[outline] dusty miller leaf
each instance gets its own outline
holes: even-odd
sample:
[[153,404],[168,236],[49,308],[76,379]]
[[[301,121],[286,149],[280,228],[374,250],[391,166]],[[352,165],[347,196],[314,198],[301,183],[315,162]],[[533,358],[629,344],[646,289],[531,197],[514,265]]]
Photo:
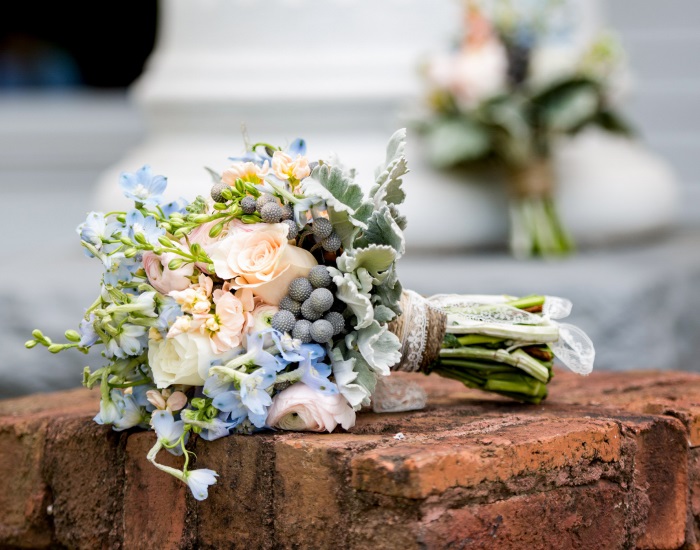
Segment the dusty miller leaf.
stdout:
[[361,206],[364,200],[364,195],[360,187],[344,174],[340,168],[326,165],[319,165],[313,171],[310,177],[303,180],[303,191],[305,195],[317,195],[326,201],[327,205],[339,212],[345,211],[352,214]]

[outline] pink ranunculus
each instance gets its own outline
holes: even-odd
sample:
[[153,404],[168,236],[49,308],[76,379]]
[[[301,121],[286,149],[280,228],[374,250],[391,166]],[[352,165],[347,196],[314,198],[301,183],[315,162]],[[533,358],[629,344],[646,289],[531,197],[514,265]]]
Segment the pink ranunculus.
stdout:
[[288,154],[282,151],[274,151],[272,162],[272,168],[274,175],[283,180],[288,180],[292,179],[298,181],[308,177],[311,171],[306,157],[299,155],[294,159]]
[[174,259],[180,259],[180,256],[173,253],[165,253],[159,256],[150,251],[146,251],[143,255],[142,263],[148,279],[151,285],[159,292],[166,295],[173,291],[180,291],[189,287],[191,283],[190,278],[194,272],[194,267],[191,263],[187,263],[175,270],[171,270],[168,266],[169,262]]
[[254,230],[230,232],[227,237],[212,247],[210,255],[215,267],[216,275],[223,279],[230,280],[232,288],[250,288],[255,296],[259,297],[266,303],[276,306],[286,293],[289,285],[294,278],[306,276],[310,270],[317,262],[311,253],[306,250],[289,244],[287,239],[288,227],[284,224],[268,224],[262,223],[248,225]]
[[311,388],[305,384],[298,382],[284,390],[275,396],[269,409],[266,422],[270,427],[293,431],[332,432],[339,423],[346,430],[355,425],[355,412],[344,397],[340,394],[325,394]]

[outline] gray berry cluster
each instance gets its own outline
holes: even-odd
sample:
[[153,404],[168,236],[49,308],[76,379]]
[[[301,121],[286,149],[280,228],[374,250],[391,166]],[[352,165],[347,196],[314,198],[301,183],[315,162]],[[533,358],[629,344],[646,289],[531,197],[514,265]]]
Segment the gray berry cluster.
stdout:
[[298,228],[294,220],[294,210],[288,205],[280,205],[277,198],[271,194],[267,193],[263,193],[256,199],[251,196],[244,197],[240,202],[240,206],[243,213],[249,215],[258,212],[262,221],[266,223],[285,223],[288,227],[288,239],[295,239],[299,233]]
[[342,314],[336,311],[331,311],[335,301],[334,296],[329,288],[332,283],[332,277],[325,266],[319,265],[311,269],[308,276],[294,279],[290,284],[287,295],[280,301],[279,310],[273,317],[272,326],[275,330],[291,333],[292,337],[306,343],[315,342],[323,344],[331,341],[333,337],[345,330],[345,320]]
[[331,222],[327,218],[319,217],[313,218],[312,228],[312,232],[317,239],[319,239],[324,250],[328,252],[336,252],[342,245],[340,238],[334,230]]

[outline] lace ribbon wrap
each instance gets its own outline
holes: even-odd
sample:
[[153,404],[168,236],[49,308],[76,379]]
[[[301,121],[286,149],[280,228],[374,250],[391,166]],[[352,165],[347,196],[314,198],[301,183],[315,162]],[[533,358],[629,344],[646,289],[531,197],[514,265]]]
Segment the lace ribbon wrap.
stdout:
[[447,315],[427,299],[411,290],[405,290],[402,295],[400,303],[403,314],[389,324],[389,330],[396,335],[401,343],[401,360],[391,368],[395,371],[412,372],[424,371],[438,359],[447,327]]
[[570,315],[572,304],[568,299],[547,296],[541,314],[531,313],[505,304],[513,297],[493,295],[437,295],[427,298],[407,289],[401,297],[402,315],[389,324],[389,330],[397,336],[401,343],[401,360],[392,367],[392,371],[415,372],[425,371],[438,360],[445,333],[464,334],[485,334],[529,343],[547,343],[552,351],[564,365],[574,372],[585,375],[592,371],[595,355],[593,343],[584,331],[574,325],[556,322]]

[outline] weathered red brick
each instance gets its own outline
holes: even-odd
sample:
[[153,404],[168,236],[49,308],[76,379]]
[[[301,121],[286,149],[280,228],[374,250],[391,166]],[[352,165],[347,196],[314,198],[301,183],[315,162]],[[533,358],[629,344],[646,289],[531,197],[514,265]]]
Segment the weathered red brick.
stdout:
[[123,538],[124,447],[127,434],[115,432],[109,427],[95,424],[92,419],[94,415],[71,418],[59,418],[51,421],[47,433],[44,475],[51,491],[55,540],[60,544],[72,548],[86,549],[105,548],[121,548]]
[[[603,462],[613,462],[620,458],[620,435],[617,423],[588,419],[563,419],[534,417],[509,424],[500,419],[490,419],[491,430],[482,422],[475,435],[457,436],[443,438],[436,434],[432,437],[412,438],[389,447],[376,449],[357,456],[352,461],[352,485],[357,489],[410,498],[424,498],[452,487],[472,487],[485,482],[503,481],[515,476],[531,474],[540,470],[550,470],[575,465],[582,461],[596,459]],[[464,430],[469,433],[468,425]]]
[[[173,477],[155,468],[146,458],[148,452],[155,442],[157,436],[152,432],[130,434],[126,446],[123,525],[124,549],[145,549],[158,548],[162,550],[168,550],[186,547],[190,543],[186,527],[187,513],[187,486]],[[174,456],[164,450],[158,454],[157,459],[160,464],[180,469],[184,458]]]
[[0,524],[0,546],[10,546],[30,548],[41,548],[51,546],[53,537],[52,522],[46,510],[51,503],[49,486],[44,481],[43,468],[48,426],[55,419],[82,415],[94,405],[95,397],[84,390],[39,395],[0,401],[0,471],[4,472],[0,479],[0,509],[2,513]]
[[4,419],[0,419],[0,472],[0,509],[2,513],[0,523],[0,546],[14,546],[28,548],[42,548],[49,547],[52,541],[52,530],[46,510],[49,503],[49,494],[42,475],[42,467],[47,421],[37,420],[8,422]]
[[688,510],[688,453],[687,434],[681,422],[672,418],[657,418],[633,429],[636,436],[637,449],[635,455],[635,469],[634,482],[636,486],[643,490],[649,500],[649,510],[645,530],[637,542],[638,548],[661,549],[675,549],[681,547],[685,541]]
[[467,506],[459,509],[441,509],[438,505],[427,512],[419,535],[422,547],[428,549],[461,548],[488,549],[603,548],[607,549],[628,548],[633,542],[628,539],[626,524],[627,520],[627,494],[620,486],[601,480],[593,486],[567,487],[546,492],[514,497],[487,504]]
[[274,497],[274,458],[273,437],[269,433],[250,436],[232,436],[212,442],[198,441],[196,450],[198,456],[196,467],[211,468],[219,474],[216,485],[210,487],[208,500],[196,503],[197,548],[244,548],[248,550],[275,547],[273,507]]

